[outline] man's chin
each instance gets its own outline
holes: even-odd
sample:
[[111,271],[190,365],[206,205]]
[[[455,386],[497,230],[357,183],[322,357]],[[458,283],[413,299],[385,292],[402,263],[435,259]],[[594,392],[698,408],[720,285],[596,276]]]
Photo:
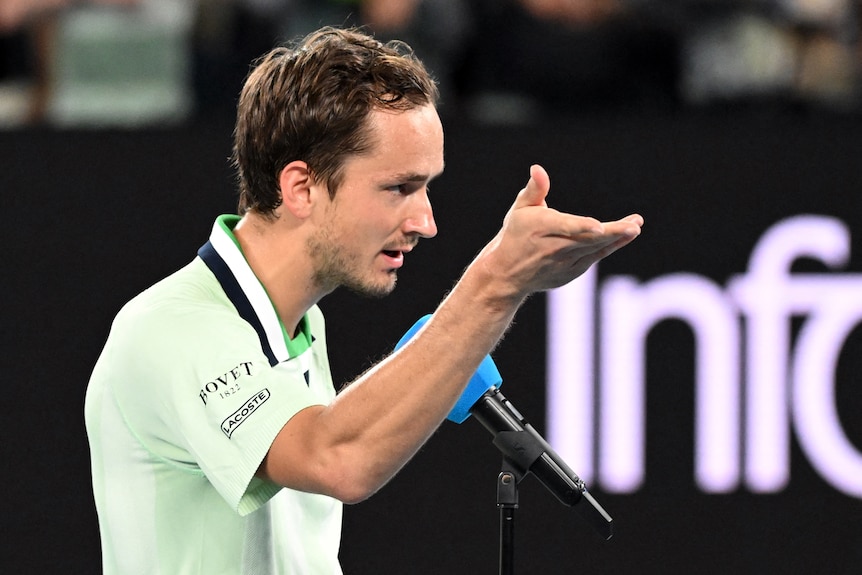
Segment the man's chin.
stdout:
[[391,294],[394,290],[397,282],[397,275],[395,270],[389,271],[389,280],[384,283],[356,282],[344,285],[349,290],[359,295],[370,298],[379,299]]

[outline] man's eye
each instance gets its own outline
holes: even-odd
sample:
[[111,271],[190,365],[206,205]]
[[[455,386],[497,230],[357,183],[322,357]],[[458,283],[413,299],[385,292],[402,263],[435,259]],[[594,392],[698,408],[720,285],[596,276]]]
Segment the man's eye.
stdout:
[[410,183],[406,183],[404,184],[400,184],[394,185],[387,187],[387,191],[403,195],[409,195],[424,189],[426,193],[430,191],[430,187],[426,185]]

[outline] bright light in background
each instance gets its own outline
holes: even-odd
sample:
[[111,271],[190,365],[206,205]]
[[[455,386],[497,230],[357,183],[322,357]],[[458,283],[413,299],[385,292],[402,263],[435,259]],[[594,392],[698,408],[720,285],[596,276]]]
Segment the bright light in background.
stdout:
[[650,331],[659,322],[671,318],[681,319],[692,327],[696,342],[696,409],[695,425],[697,450],[709,456],[697,457],[696,479],[707,491],[724,491],[735,488],[739,472],[739,338],[735,308],[718,287],[704,278],[691,274],[672,274],[640,285],[633,278],[615,277],[605,282],[601,304],[602,331],[600,372],[602,376],[600,435],[603,439],[599,469],[603,486],[614,491],[631,492],[643,481],[645,442],[645,342]]
[[[609,276],[599,287],[595,270],[548,295],[548,436],[550,442],[588,484],[595,481],[608,492],[631,493],[638,489],[646,477],[646,340],[653,327],[667,319],[683,320],[692,330],[695,346],[695,382],[676,382],[694,386],[695,482],[706,493],[728,492],[743,483],[754,492],[775,492],[785,488],[790,476],[790,432],[794,431],[809,462],[826,481],[844,493],[862,498],[862,455],[844,433],[835,404],[835,370],[845,340],[862,319],[862,274],[790,273],[792,263],[802,257],[814,259],[835,270],[849,261],[850,233],[841,220],[819,216],[800,216],[783,220],[765,232],[752,251],[747,272],[730,278],[725,289],[703,275],[676,273],[642,282],[627,276]],[[802,318],[803,324],[794,347],[791,342],[791,318]]]
[[548,331],[555,336],[547,338],[548,355],[547,376],[549,382],[559,382],[553,388],[553,400],[547,402],[548,435],[554,445],[553,438],[557,437],[565,442],[569,457],[567,461],[583,479],[592,478],[594,459],[592,455],[594,410],[594,332],[595,266],[583,276],[556,291],[554,313],[549,313]]

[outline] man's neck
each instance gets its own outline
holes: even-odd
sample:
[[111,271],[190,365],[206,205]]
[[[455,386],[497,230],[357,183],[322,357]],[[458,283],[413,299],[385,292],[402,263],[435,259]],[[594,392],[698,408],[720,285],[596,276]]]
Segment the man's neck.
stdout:
[[244,216],[234,229],[234,234],[242,249],[250,268],[266,290],[289,337],[294,339],[304,314],[328,292],[315,288],[313,280],[313,271],[305,251],[305,240],[301,228],[281,219],[269,219],[257,214],[249,213]]

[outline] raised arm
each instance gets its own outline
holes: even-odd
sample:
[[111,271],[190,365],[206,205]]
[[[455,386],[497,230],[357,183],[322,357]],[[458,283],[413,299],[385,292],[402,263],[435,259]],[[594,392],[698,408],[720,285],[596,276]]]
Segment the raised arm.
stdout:
[[470,264],[464,274],[419,333],[409,343],[358,378],[328,406],[312,406],[296,414],[280,431],[258,473],[280,485],[304,491],[323,493],[349,503],[367,498],[394,476],[443,421],[481,360],[494,348],[510,324],[518,308],[531,293],[562,286],[586,271],[591,265],[637,238],[644,220],[637,214],[610,223],[565,213],[549,208],[545,201],[551,184],[543,167],[533,165],[527,185],[521,190],[506,216],[500,230]]

